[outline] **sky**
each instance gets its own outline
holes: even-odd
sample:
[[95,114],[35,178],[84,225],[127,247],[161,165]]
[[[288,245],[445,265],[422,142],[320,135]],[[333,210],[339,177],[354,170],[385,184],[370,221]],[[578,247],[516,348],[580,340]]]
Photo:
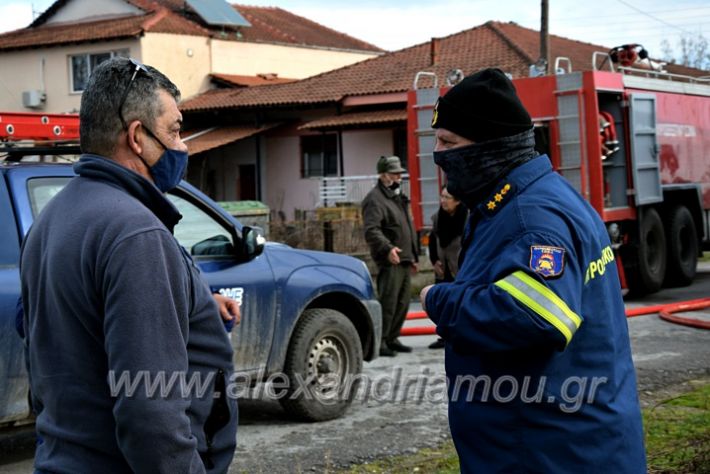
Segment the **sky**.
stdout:
[[[540,0],[357,0],[244,0],[244,4],[262,6],[277,6],[388,50],[395,50],[468,29],[490,20],[511,21],[536,30],[540,29]],[[681,51],[677,44],[682,35],[702,35],[710,42],[710,0],[592,0],[549,0],[549,32],[556,35],[609,47],[630,43],[642,44],[648,51],[651,57],[662,58],[661,40],[667,39],[676,52]],[[26,27],[32,20],[34,11],[36,16],[52,4],[53,0],[0,0],[0,32]]]

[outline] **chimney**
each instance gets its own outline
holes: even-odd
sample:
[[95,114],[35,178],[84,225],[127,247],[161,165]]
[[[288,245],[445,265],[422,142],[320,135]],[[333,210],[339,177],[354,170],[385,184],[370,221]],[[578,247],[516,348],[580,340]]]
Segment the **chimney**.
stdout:
[[441,41],[439,38],[432,38],[430,42],[430,65],[433,66],[437,64],[440,55]]

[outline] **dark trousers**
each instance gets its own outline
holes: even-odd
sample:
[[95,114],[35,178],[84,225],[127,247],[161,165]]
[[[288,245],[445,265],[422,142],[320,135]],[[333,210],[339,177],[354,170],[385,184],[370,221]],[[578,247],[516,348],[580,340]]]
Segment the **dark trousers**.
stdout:
[[382,307],[382,318],[383,322],[382,341],[388,344],[398,338],[401,329],[405,321],[411,298],[411,277],[410,271],[411,267],[409,263],[397,265],[390,265],[383,267],[379,267],[377,278],[378,299]]

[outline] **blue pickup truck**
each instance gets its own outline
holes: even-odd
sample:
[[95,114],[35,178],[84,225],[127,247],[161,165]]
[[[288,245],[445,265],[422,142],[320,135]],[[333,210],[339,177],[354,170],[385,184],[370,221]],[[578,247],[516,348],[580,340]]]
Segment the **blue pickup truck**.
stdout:
[[[354,391],[348,377],[360,373],[363,363],[378,356],[381,328],[381,309],[375,297],[371,278],[364,262],[351,257],[328,253],[295,249],[278,243],[264,242],[256,229],[245,226],[194,187],[184,182],[168,196],[184,216],[175,229],[175,236],[182,246],[189,251],[205,275],[213,291],[235,299],[241,304],[242,322],[230,333],[235,354],[234,362],[240,379],[255,385],[277,374],[288,377],[288,384],[280,377],[281,386],[287,385],[279,399],[287,412],[298,418],[310,421],[322,421],[340,416],[351,402]],[[31,421],[28,399],[28,380],[24,362],[23,343],[15,328],[15,319],[20,292],[18,264],[21,240],[45,205],[74,176],[70,165],[31,163],[0,163],[0,427]]]

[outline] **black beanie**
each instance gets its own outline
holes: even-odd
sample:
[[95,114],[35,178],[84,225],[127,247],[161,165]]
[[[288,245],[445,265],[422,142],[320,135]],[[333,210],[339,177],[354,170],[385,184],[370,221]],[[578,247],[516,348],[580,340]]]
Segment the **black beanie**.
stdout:
[[436,128],[443,128],[475,142],[481,142],[517,134],[529,129],[533,126],[529,115],[519,99],[512,83],[500,69],[489,68],[466,77],[439,99],[435,107],[431,127]]

